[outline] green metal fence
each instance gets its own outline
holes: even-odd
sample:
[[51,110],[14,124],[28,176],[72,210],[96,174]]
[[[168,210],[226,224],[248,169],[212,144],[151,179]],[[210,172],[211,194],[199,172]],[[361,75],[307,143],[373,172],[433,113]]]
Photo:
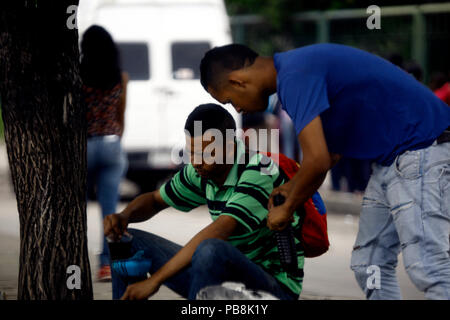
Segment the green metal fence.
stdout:
[[263,17],[254,15],[236,16],[231,17],[231,26],[234,42],[247,44],[262,54],[270,55],[277,51],[282,51],[309,44],[325,42],[331,42],[351,45],[384,56],[394,53],[400,54],[405,61],[412,60],[419,64],[423,68],[425,82],[429,81],[429,75],[438,71],[448,72],[450,68],[450,3],[437,3],[433,4],[381,7],[381,29],[367,29],[366,22],[370,14],[366,12],[366,8],[342,10],[305,12],[293,14],[290,23],[290,31],[284,34],[277,33]]

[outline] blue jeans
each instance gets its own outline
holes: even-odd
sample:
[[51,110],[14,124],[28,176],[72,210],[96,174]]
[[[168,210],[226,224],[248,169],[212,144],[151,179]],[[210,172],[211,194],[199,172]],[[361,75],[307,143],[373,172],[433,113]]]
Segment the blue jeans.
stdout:
[[[219,285],[227,281],[240,282],[250,289],[266,291],[281,299],[292,300],[299,297],[283,286],[273,277],[256,264],[251,261],[236,248],[225,241],[217,239],[208,239],[200,243],[193,255],[191,264],[169,279],[163,284],[187,299],[194,300],[198,292],[206,286]],[[132,254],[140,250],[144,251],[145,258],[151,260],[150,274],[156,272],[183,247],[156,235],[139,230],[129,229],[129,233],[133,235],[132,246]],[[112,268],[113,299],[120,299],[129,284],[145,279],[143,278],[121,278]]]
[[[389,168],[373,164],[373,172],[363,199],[358,234],[352,254],[351,267],[355,274],[357,281],[368,299],[402,299],[395,271],[398,253],[402,252],[405,268],[411,280],[419,290],[424,291],[427,299],[450,299],[450,265],[449,246],[450,224],[450,143],[436,144],[420,150],[408,151],[398,156]],[[373,286],[373,270],[371,266],[379,267],[379,287]]]
[[[121,147],[119,136],[99,136],[88,138],[87,145],[88,184],[96,186],[97,194],[97,198],[101,207],[102,217],[116,212],[116,208],[119,196],[119,185],[122,178],[127,169],[128,164],[126,156]],[[109,265],[109,252],[106,240],[104,237],[102,251],[100,255],[100,266]]]

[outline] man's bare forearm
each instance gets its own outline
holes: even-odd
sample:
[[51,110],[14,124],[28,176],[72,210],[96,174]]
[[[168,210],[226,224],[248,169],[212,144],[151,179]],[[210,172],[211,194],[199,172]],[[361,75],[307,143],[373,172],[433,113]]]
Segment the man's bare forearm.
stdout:
[[121,213],[127,217],[129,223],[135,223],[145,221],[149,219],[155,215],[167,206],[163,206],[156,201],[155,192],[145,193],[135,198]]
[[156,272],[152,275],[153,279],[161,283],[176,274],[191,263],[192,257],[199,244],[204,240],[213,238],[225,240],[231,235],[236,227],[237,223],[233,218],[226,216],[221,216],[220,218],[203,229],[192,238],[181,250]]
[[196,249],[201,242],[206,239],[210,238],[214,238],[215,236],[211,234],[207,235],[206,230],[202,230],[187,243],[179,252],[154,274],[151,276],[160,283],[162,283],[179,272],[181,270],[190,264],[193,255]]
[[340,155],[329,152],[325,138],[320,117],[316,116],[299,134],[298,139],[304,153],[300,169],[293,178],[293,183],[292,190],[286,200],[287,212],[292,214],[297,208],[305,203],[317,190],[323,182],[329,169],[331,168],[339,161]]
[[293,187],[286,202],[290,212],[293,213],[297,208],[305,203],[318,189],[322,184],[326,176],[328,170],[322,167],[318,167],[313,164],[303,163],[301,167],[297,173],[293,178]]

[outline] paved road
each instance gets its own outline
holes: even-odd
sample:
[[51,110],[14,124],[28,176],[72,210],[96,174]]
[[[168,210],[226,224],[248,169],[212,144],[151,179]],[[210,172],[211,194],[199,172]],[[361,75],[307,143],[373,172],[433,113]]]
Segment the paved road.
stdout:
[[[321,298],[365,299],[357,284],[349,267],[351,250],[353,244],[356,237],[358,218],[359,202],[348,198],[349,194],[327,194],[325,185],[323,196],[329,201],[328,209],[353,213],[350,215],[329,213],[328,218],[329,235],[331,244],[329,252],[320,257],[306,260],[305,267],[304,289],[301,298]],[[5,147],[0,140],[0,291],[6,292],[10,298],[16,297],[19,251],[19,223],[16,202],[10,186]],[[182,213],[170,208],[162,212],[151,220],[143,223],[131,225],[134,227],[145,230],[167,238],[180,244],[184,244],[204,226],[211,222],[206,207],[200,207],[188,213]],[[95,275],[97,261],[96,256],[100,249],[101,243],[101,224],[100,211],[98,205],[94,203],[89,203],[87,212],[88,224],[88,244],[92,271]],[[404,299],[423,299],[423,294],[412,285],[405,272],[400,258],[398,270],[398,275]],[[111,299],[111,284],[94,282],[94,295],[96,299]],[[182,298],[163,286],[153,299],[178,299]],[[122,209],[125,204],[121,204],[118,209]]]
[[[349,299],[360,299],[364,298],[354,279],[353,274],[349,268],[351,248],[356,237],[358,217],[353,215],[334,214],[330,213],[328,218],[331,247],[328,253],[320,257],[306,260],[303,298],[318,299],[336,298]],[[0,196],[0,291],[7,291],[8,297],[13,298],[16,294],[19,244],[18,238],[19,230],[19,224],[15,199],[11,194],[5,191],[5,182],[3,179]],[[169,208],[162,212],[151,220],[143,223],[132,225],[133,227],[156,233],[180,244],[184,244],[199,230],[209,222],[209,217],[205,207],[195,209],[189,213],[183,213]],[[95,255],[100,249],[101,239],[100,232],[101,228],[99,207],[94,203],[89,203],[88,208],[88,245],[90,253],[91,265],[94,273],[97,260]],[[423,299],[423,294],[418,291],[408,279],[400,260],[398,274],[403,294],[405,299]],[[96,299],[111,299],[111,288],[109,283],[102,283],[94,282],[94,294]],[[153,299],[180,299],[180,297],[164,286]],[[119,209],[125,205],[121,204]]]

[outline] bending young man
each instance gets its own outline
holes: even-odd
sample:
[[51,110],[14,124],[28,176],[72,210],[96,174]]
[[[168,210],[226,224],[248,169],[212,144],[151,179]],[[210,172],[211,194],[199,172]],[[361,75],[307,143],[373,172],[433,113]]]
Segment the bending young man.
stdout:
[[[215,48],[207,52],[201,63],[201,84],[219,102],[232,104],[237,111],[253,112],[265,110],[270,95],[277,93],[283,107],[293,120],[303,154],[302,166],[294,178],[272,192],[269,202],[268,226],[274,230],[283,229],[296,208],[312,195],[322,183],[328,170],[342,157],[374,160],[373,172],[364,196],[358,234],[352,256],[351,266],[361,287],[369,299],[400,299],[401,295],[395,272],[398,254],[402,251],[407,272],[415,285],[431,299],[450,299],[450,269],[449,246],[450,216],[450,109],[429,90],[407,73],[380,57],[352,47],[333,44],[318,44],[276,54],[272,57],[262,57],[247,47],[240,45],[231,45]],[[367,288],[368,268],[374,264],[381,269],[381,286]],[[279,193],[287,197],[284,205],[272,208],[272,196]]]
[[[169,181],[156,191],[144,194],[135,199],[120,213],[107,216],[104,221],[105,234],[116,238],[121,236],[129,223],[145,221],[169,206],[182,211],[188,211],[201,205],[207,204],[213,222],[198,233],[183,247],[153,234],[138,230],[127,230],[133,235],[132,252],[143,251],[142,259],[149,261],[151,276],[146,280],[145,272],[139,278],[121,275],[119,270],[112,268],[113,286],[113,298],[132,299],[145,299],[154,294],[163,283],[183,297],[194,300],[200,289],[228,281],[244,283],[248,289],[265,291],[280,299],[298,299],[302,286],[304,256],[299,246],[298,252],[298,272],[286,272],[281,265],[274,233],[266,226],[268,197],[274,188],[286,182],[287,178],[272,160],[259,154],[252,155],[249,160],[244,161],[245,149],[243,142],[235,138],[236,125],[230,113],[218,105],[208,104],[199,106],[189,115],[185,126],[187,151],[192,160]],[[299,218],[295,213],[293,227],[299,228]],[[217,132],[223,139],[218,140]]]

